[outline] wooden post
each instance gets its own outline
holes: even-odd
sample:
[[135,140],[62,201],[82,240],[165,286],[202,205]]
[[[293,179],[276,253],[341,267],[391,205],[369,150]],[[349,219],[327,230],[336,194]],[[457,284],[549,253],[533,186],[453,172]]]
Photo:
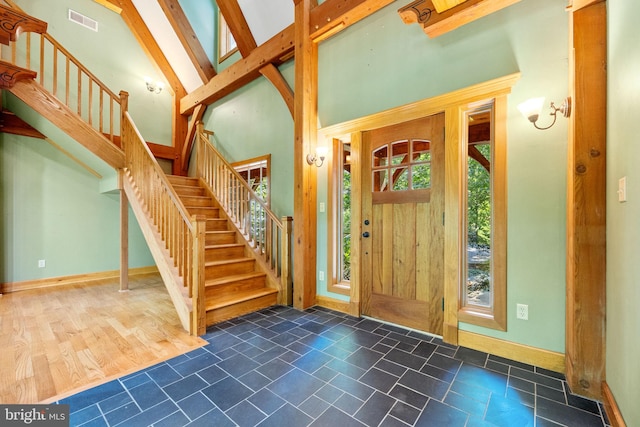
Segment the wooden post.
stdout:
[[567,213],[566,320],[566,376],[571,390],[575,393],[601,400],[602,383],[605,377],[606,243],[606,65],[607,56],[606,45],[607,36],[606,1],[586,2],[584,7],[571,9],[573,47],[572,74],[570,78],[573,82],[573,110],[570,125],[568,157]]
[[293,218],[289,216],[285,216],[281,218],[283,226],[283,230],[281,238],[280,258],[281,264],[281,289],[282,295],[281,300],[284,305],[293,305],[293,299],[292,280],[291,271],[291,235],[293,227]]
[[315,151],[317,132],[317,80],[318,54],[317,45],[310,39],[310,12],[313,0],[295,0],[295,80],[294,137],[294,217],[295,221],[294,234],[294,248],[295,258],[293,276],[293,306],[298,309],[304,309],[314,305],[316,301],[316,237],[317,219],[316,206],[317,198],[316,177],[317,167],[307,164],[306,155]]
[[200,336],[206,332],[206,309],[205,302],[206,298],[205,291],[205,247],[206,225],[206,217],[203,215],[197,215],[192,218],[193,234],[193,249],[192,282],[192,309],[191,320],[192,322],[190,334]]
[[125,179],[123,170],[120,168],[119,173],[120,203],[120,244],[121,248],[120,253],[120,292],[125,292],[129,290],[128,279],[128,271],[129,267],[128,260],[129,256],[128,243],[128,199],[126,193],[122,184],[122,180]]

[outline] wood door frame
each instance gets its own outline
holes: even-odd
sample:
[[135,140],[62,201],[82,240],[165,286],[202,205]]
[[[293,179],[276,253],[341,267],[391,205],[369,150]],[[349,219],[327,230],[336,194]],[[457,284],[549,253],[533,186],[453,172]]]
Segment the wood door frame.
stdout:
[[466,158],[466,150],[460,149],[460,142],[463,129],[463,115],[467,105],[491,98],[508,95],[520,77],[521,73],[514,73],[509,75],[423,100],[401,106],[318,130],[318,140],[329,144],[333,138],[350,139],[352,150],[352,194],[361,196],[352,198],[352,236],[358,236],[357,240],[352,238],[352,276],[350,294],[349,315],[360,316],[363,276],[369,273],[361,269],[360,242],[363,230],[362,225],[362,198],[368,193],[363,191],[360,176],[362,158],[362,132],[444,112],[445,116],[445,210],[446,214],[445,229],[445,257],[444,261],[445,281],[444,285],[445,305],[443,336],[446,343],[458,344],[458,326],[460,267],[463,254],[460,245],[461,221],[462,163]]

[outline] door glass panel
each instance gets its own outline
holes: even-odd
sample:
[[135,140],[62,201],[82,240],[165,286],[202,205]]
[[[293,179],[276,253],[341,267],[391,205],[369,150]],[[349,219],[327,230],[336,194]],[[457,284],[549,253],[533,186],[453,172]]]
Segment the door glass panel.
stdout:
[[415,189],[425,189],[430,188],[431,184],[431,166],[430,162],[425,164],[420,164],[412,166],[412,187],[415,191]]
[[372,165],[375,169],[375,167],[383,167],[388,165],[388,147],[385,145],[375,150],[372,154]]
[[392,165],[397,165],[405,163],[408,163],[408,141],[404,140],[406,141],[401,141],[392,143]]
[[431,161],[429,141],[417,140],[412,140],[412,152],[413,162],[416,163],[423,162],[427,162]]
[[403,167],[401,168],[396,168],[392,169],[393,183],[393,191],[403,191],[409,189],[409,176],[407,167]]
[[388,190],[387,185],[387,170],[386,169],[373,172],[373,191],[379,192]]

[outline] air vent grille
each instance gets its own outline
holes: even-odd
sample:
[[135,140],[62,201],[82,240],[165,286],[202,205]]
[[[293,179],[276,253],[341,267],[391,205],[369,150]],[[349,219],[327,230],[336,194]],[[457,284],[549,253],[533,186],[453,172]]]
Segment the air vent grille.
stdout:
[[97,32],[98,30],[98,22],[69,8],[68,19],[71,21],[90,29]]

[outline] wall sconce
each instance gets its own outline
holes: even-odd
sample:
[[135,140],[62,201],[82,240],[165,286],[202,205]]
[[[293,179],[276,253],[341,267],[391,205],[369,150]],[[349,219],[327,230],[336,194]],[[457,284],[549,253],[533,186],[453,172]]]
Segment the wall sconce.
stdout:
[[306,160],[309,165],[315,165],[317,168],[322,166],[328,152],[328,148],[323,146],[317,146],[315,154],[307,154]]
[[164,85],[162,82],[158,81],[154,82],[150,77],[144,77],[144,80],[148,91],[158,94],[162,92]]
[[571,97],[566,97],[560,107],[556,107],[553,102],[550,103],[550,107],[553,111],[549,114],[554,117],[552,123],[546,127],[540,127],[537,125],[537,121],[541,112],[544,101],[544,97],[530,99],[522,103],[517,106],[518,110],[522,113],[524,117],[528,119],[537,129],[544,130],[551,128],[555,124],[557,117],[557,113],[560,112],[566,118],[570,117],[571,113]]

